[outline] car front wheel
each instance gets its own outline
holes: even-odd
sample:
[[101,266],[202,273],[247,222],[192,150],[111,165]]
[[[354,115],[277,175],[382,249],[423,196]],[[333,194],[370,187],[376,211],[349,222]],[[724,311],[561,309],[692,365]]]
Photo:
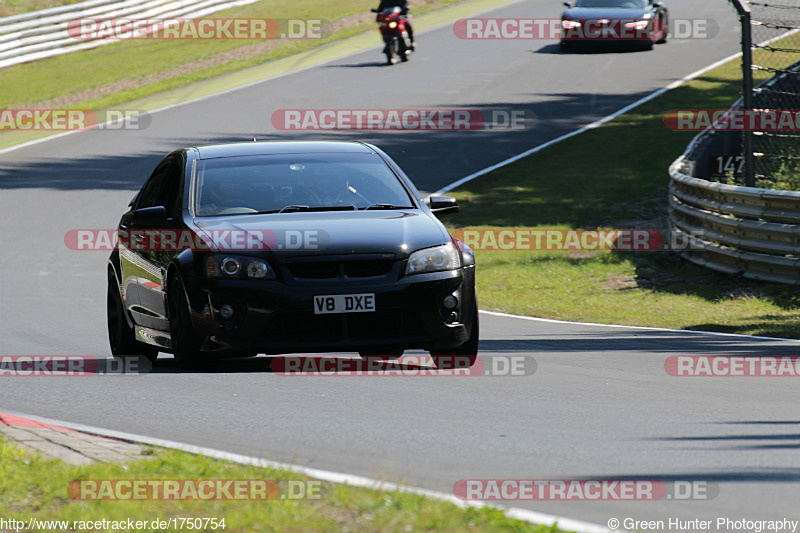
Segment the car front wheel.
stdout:
[[180,277],[176,275],[170,279],[167,298],[171,340],[173,354],[178,365],[184,368],[198,368],[210,363],[209,358],[201,352],[199,340],[193,335],[188,302],[183,283]]
[[664,17],[662,24],[663,32],[661,38],[656,41],[656,44],[663,44],[667,42],[669,33],[669,21],[668,17]]

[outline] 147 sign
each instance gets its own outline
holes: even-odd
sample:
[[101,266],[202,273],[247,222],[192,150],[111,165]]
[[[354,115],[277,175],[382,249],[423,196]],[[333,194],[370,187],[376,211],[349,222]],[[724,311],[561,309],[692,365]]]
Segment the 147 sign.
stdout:
[[743,155],[711,155],[709,158],[709,173],[710,177],[725,177],[732,174],[735,177],[743,175],[745,159]]

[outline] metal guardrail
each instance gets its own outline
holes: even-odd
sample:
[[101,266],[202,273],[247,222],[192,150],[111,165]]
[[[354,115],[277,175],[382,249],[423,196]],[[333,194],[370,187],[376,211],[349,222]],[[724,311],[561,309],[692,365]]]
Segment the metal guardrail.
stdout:
[[[686,150],[670,167],[669,208],[670,242],[681,244],[681,256],[694,263],[721,272],[764,281],[800,285],[800,191],[759,188],[753,185],[790,187],[793,182],[785,178],[780,183],[774,166],[766,164],[773,160],[794,162],[800,146],[800,135],[754,131],[751,152],[747,152],[746,132],[731,132],[708,129],[695,137]],[[763,37],[772,37],[753,46],[772,52],[782,52],[758,58],[764,64],[751,67],[774,72],[774,76],[754,88],[746,83],[744,95],[730,109],[794,109],[800,90],[800,62],[796,57],[799,28],[785,21],[800,21],[800,0],[789,0],[792,5],[775,5],[757,1],[730,0],[741,7],[738,13],[749,12],[749,6],[757,7],[754,16],[763,31],[789,30],[778,35],[758,34],[757,42]],[[732,172],[722,177],[712,175],[708,159],[721,155],[739,157],[752,156],[754,173],[749,180]],[[785,10],[780,19],[773,19],[767,8]],[[751,43],[743,34],[744,53],[749,54]],[[798,172],[800,165],[794,165],[783,173]],[[744,60],[746,78],[750,75],[748,62]],[[720,184],[714,178],[729,182]],[[749,186],[735,185],[743,181]],[[749,32],[749,21],[745,28]]]
[[684,172],[693,165],[686,159],[697,145],[693,142],[684,154],[669,167],[670,179],[669,217],[672,242],[682,242],[685,247],[680,254],[689,261],[722,273],[735,274],[757,280],[790,284],[800,284],[800,192],[763,189],[723,184],[690,176]]
[[35,12],[0,18],[0,68],[81,50],[93,48],[118,41],[109,39],[81,40],[71,37],[66,29],[71,20],[82,18],[94,18],[109,19],[126,17],[133,18],[198,18],[228,8],[253,3],[259,0],[88,0],[88,1]]

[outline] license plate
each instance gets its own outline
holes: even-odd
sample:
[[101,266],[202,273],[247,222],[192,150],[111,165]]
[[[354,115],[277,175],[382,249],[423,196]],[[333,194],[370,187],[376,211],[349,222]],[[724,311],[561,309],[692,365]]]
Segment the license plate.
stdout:
[[314,296],[314,314],[320,314],[347,313],[370,312],[375,312],[375,297],[374,293],[363,293],[361,294],[339,295],[318,295]]

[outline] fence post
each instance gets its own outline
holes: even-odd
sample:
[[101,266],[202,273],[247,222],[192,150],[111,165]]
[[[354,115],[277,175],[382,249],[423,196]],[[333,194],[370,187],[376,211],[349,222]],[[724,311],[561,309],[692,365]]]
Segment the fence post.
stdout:
[[[730,0],[738,12],[741,24],[742,44],[743,101],[742,106],[745,113],[752,110],[753,79],[752,72],[752,36],[751,13],[750,7],[740,0]],[[753,149],[753,131],[743,131],[743,148],[745,185],[749,187],[755,187],[755,169]]]

